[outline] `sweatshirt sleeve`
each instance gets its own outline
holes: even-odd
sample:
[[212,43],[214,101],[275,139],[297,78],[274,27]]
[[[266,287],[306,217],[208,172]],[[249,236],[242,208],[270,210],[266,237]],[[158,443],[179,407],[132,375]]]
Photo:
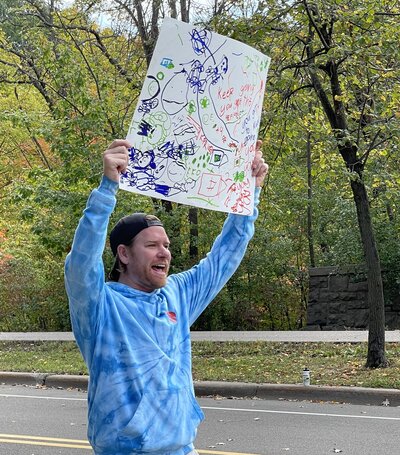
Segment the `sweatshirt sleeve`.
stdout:
[[103,298],[105,284],[104,267],[102,257],[105,245],[109,220],[110,216],[114,209],[116,201],[115,195],[118,189],[118,183],[103,176],[99,187],[90,194],[86,207],[80,220],[75,234],[71,250],[65,261],[65,284],[69,302],[72,326],[77,341],[82,350],[84,344],[89,342],[95,330],[99,306]]
[[229,214],[226,219],[221,232],[216,239],[210,251],[204,259],[188,271],[180,273],[174,276],[179,287],[184,294],[184,304],[188,306],[187,311],[189,311],[189,320],[190,326],[194,322],[207,306],[215,297],[237,269],[239,266],[245,254],[249,242],[254,234],[254,223],[258,216],[258,206],[261,188],[255,188],[255,202],[253,214],[246,216],[233,214]]

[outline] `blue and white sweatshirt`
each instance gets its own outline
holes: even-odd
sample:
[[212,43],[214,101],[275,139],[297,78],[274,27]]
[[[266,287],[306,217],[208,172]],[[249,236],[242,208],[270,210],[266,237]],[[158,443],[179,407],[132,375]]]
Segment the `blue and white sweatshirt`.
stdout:
[[[105,247],[109,218],[115,206],[118,184],[103,176],[100,186],[91,193],[86,208],[76,231],[71,251],[66,258],[65,279],[74,334],[89,371],[90,377],[88,396],[88,437],[96,455],[150,454],[155,455],[185,455],[192,450],[197,428],[204,416],[195,398],[191,369],[190,326],[214,298],[238,267],[254,231],[254,222],[259,211],[255,208],[252,216],[228,215],[221,233],[216,239],[210,253],[197,265],[187,271],[169,276],[165,287],[147,293],[116,282],[105,282],[102,255]],[[255,199],[257,205],[260,190],[256,189]]]

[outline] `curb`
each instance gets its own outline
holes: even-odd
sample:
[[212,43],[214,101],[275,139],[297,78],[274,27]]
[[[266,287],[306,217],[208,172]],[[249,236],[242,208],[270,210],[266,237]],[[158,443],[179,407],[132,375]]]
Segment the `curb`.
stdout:
[[[361,405],[388,406],[400,406],[400,389],[383,389],[356,387],[312,386],[306,386],[299,384],[261,384],[237,382],[209,381],[194,381],[195,393],[197,397],[218,396],[229,398],[242,398],[274,400],[318,401],[325,402],[335,402]],[[0,372],[0,384],[13,385],[23,385],[64,389],[72,388],[87,391],[88,385],[88,376],[82,375],[69,375],[9,372]]]
[[[72,388],[78,389],[82,390],[87,391],[88,387],[88,376],[80,375],[62,375],[50,374],[46,376],[45,383],[46,387],[63,389]],[[1,374],[0,379],[1,381]]]
[[88,376],[78,375],[63,375],[47,373],[36,373],[14,372],[0,372],[0,384],[11,385],[13,386],[18,385],[22,385],[40,387],[63,388],[74,388],[82,390],[87,390],[88,386]]
[[0,384],[15,385],[40,386],[44,386],[47,374],[34,373],[14,372],[0,372]]
[[362,405],[370,405],[379,406],[381,405],[400,406],[400,390],[396,389],[383,389],[339,386],[341,387],[327,386],[305,386],[301,384],[263,384],[241,383],[232,383],[207,381],[205,382],[195,382],[195,386],[196,396],[218,395],[229,398],[255,398],[269,400],[285,400],[308,401],[335,402]]

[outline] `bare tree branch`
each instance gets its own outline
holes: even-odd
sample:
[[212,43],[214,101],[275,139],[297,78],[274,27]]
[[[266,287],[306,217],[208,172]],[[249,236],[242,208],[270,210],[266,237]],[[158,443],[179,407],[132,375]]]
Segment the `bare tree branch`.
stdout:
[[[36,17],[41,20],[43,24],[47,27],[54,28],[66,31],[66,32],[76,30],[85,32],[93,36],[96,42],[96,45],[107,59],[111,65],[115,67],[120,75],[125,78],[128,83],[131,83],[135,80],[129,74],[127,70],[118,62],[118,60],[112,57],[104,43],[104,39],[111,39],[116,37],[113,35],[102,37],[101,35],[97,30],[92,27],[88,27],[76,25],[68,25],[64,23],[61,25],[56,24],[52,21],[47,20],[44,16],[30,13],[26,13],[26,15],[31,15]],[[133,88],[140,88],[136,83]],[[60,14],[58,18],[61,18]]]

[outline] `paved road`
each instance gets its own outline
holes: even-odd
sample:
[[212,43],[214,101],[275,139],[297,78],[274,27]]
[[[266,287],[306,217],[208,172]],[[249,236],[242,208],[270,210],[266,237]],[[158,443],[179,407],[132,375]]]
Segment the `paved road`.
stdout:
[[[191,332],[192,341],[265,341],[288,342],[364,342],[368,340],[368,331],[352,331],[347,331],[247,331],[243,332],[235,331],[195,331]],[[14,340],[29,341],[40,341],[44,340],[57,341],[71,341],[75,339],[71,332],[47,332],[43,333],[37,332],[0,332],[0,341]],[[385,338],[387,342],[400,342],[400,330],[385,331]]]
[[[395,407],[357,406],[338,404],[328,404],[294,401],[242,400],[203,398],[198,401],[207,417],[200,427],[196,443],[200,455],[280,455],[284,453],[300,455],[321,455],[341,452],[345,455],[392,455],[399,452],[400,436],[398,429],[400,422],[400,408]],[[16,386],[0,386],[0,455],[84,455],[92,452],[86,440],[86,393],[73,390],[63,390]]]

